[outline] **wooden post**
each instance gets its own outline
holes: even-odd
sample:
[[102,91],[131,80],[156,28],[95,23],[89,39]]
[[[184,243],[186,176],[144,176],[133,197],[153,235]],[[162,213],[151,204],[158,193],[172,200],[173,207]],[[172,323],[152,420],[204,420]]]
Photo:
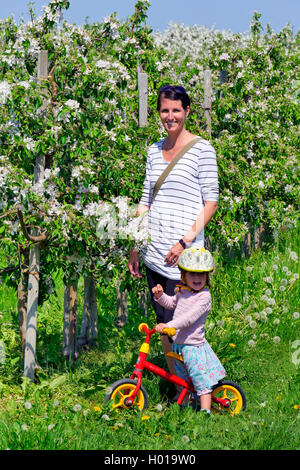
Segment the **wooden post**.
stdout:
[[77,334],[77,280],[75,280],[70,282],[65,288],[64,295],[64,307],[63,330],[63,354],[66,359],[74,360],[78,357]]
[[140,66],[138,65],[138,80],[139,102],[139,127],[146,127],[148,124],[147,113],[148,115],[147,91],[147,74],[142,72]]
[[[37,314],[39,287],[40,257],[40,243],[36,243],[30,248],[29,259],[28,294],[27,309],[26,336],[24,355],[24,376],[29,378],[32,382],[34,379],[36,364],[36,344]],[[48,55],[47,51],[40,51],[38,57],[38,80],[47,80],[48,76]],[[45,162],[45,155],[37,155],[36,158],[34,170],[34,185],[39,183],[44,178]],[[33,229],[30,234],[35,236],[39,235],[38,229]],[[47,106],[43,103],[43,110]]]
[[82,347],[84,346],[88,346],[94,343],[98,336],[97,313],[96,283],[92,277],[84,277],[84,299],[83,314],[82,318],[80,335],[78,339],[78,345]]
[[212,90],[211,75],[211,71],[209,70],[205,70],[204,73],[204,101],[203,106],[204,110],[204,114],[206,122],[206,129],[209,134],[210,137],[211,135],[211,102]]

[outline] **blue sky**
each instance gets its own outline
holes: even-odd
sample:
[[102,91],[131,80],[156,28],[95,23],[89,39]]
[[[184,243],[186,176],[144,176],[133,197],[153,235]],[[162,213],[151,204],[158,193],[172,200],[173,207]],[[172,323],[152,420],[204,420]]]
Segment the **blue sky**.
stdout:
[[[151,6],[148,12],[147,24],[155,31],[167,29],[169,21],[189,25],[203,25],[209,27],[215,26],[216,29],[226,29],[235,32],[244,32],[249,30],[250,19],[255,9],[262,14],[261,22],[265,26],[268,22],[275,31],[280,31],[289,21],[296,32],[300,26],[300,0],[294,0],[186,0],[151,0]],[[79,25],[84,23],[86,16],[92,22],[100,21],[111,13],[116,12],[119,18],[125,18],[133,13],[136,0],[70,0],[70,8],[64,13],[65,20]],[[29,0],[0,0],[0,18],[2,19],[13,14],[17,22],[21,16],[28,21],[28,6]],[[47,0],[35,0],[34,4],[37,15],[40,15],[42,6],[48,4]]]

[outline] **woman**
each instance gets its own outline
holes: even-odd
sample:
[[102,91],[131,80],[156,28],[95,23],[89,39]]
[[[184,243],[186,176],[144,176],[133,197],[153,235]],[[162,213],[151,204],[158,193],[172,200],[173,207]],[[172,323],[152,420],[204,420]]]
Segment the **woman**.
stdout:
[[[161,141],[149,146],[146,168],[146,175],[141,199],[138,207],[137,216],[148,210],[148,217],[151,241],[143,251],[142,256],[145,266],[150,291],[157,318],[157,323],[166,323],[173,319],[173,311],[165,309],[153,300],[152,288],[160,283],[167,295],[173,295],[175,286],[180,280],[180,272],[177,266],[178,257],[185,248],[191,246],[204,247],[204,228],[214,215],[217,209],[218,193],[218,181],[215,151],[209,143],[203,139],[194,144],[181,158],[176,164],[167,177],[159,190],[157,196],[152,204],[153,189],[157,180],[168,164],[183,148],[187,144],[197,137],[185,129],[185,122],[190,112],[190,99],[183,87],[166,85],[160,89],[157,102],[157,109],[163,126],[167,133],[167,137]],[[132,250],[128,264],[128,268],[133,276],[141,277],[139,270],[139,259],[137,251]],[[165,355],[171,350],[171,345],[167,336],[161,335],[162,344]],[[166,357],[170,372],[175,373],[173,360]]]

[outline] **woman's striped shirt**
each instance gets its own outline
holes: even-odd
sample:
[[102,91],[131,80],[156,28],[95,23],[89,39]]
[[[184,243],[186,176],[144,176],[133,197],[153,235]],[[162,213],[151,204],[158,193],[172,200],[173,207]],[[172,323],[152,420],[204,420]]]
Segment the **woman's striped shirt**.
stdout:
[[[146,266],[170,279],[180,279],[180,272],[177,266],[173,267],[164,262],[165,257],[172,247],[189,231],[203,209],[204,201],[218,201],[219,190],[216,157],[215,151],[208,141],[202,139],[182,156],[168,175],[158,192],[152,205],[152,197],[155,183],[168,164],[164,159],[162,153],[163,139],[149,147],[146,166],[146,174],[140,204],[150,206],[148,217],[151,241],[142,251],[142,257]],[[192,244],[203,248],[204,242],[204,231],[202,231]]]

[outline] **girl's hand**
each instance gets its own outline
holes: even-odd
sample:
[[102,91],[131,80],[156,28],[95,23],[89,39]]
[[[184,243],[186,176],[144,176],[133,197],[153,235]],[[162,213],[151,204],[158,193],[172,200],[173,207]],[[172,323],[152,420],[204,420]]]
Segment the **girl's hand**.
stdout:
[[159,323],[161,324],[157,324],[155,327],[155,330],[160,333],[163,333],[163,329],[168,328],[169,328],[167,324],[163,323]]
[[156,285],[156,286],[152,288],[152,291],[154,295],[155,299],[159,299],[162,295],[164,291],[163,290],[162,286],[159,284]]
[[165,262],[174,266],[176,266],[178,261],[178,258],[181,253],[184,249],[180,243],[178,241],[171,249],[167,255],[166,254]]

